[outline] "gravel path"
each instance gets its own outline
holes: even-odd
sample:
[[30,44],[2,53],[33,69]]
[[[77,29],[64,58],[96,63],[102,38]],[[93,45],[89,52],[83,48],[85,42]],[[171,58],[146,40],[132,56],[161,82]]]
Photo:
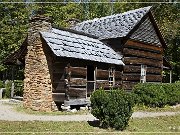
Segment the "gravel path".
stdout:
[[[0,100],[0,120],[15,121],[49,121],[92,121],[97,120],[94,116],[90,114],[84,115],[58,115],[54,116],[44,115],[35,115],[25,114],[18,112],[15,111],[11,105],[6,105],[2,103],[4,102],[8,102],[8,100]],[[134,112],[132,116],[134,118],[152,117],[163,116],[169,116],[173,115],[180,114],[180,112]]]

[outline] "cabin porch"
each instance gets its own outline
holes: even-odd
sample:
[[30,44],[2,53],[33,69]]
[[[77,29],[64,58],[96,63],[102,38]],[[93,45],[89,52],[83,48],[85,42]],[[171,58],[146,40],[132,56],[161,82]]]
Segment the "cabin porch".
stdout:
[[64,104],[64,106],[85,105],[89,105],[90,103],[90,97],[93,91],[98,89],[103,87],[106,91],[107,90],[114,88],[121,88],[122,86],[122,72],[123,66],[121,65],[116,65],[104,63],[100,63],[96,62],[82,60],[72,59],[61,59],[59,58],[53,62],[53,69],[52,80],[53,91],[52,95],[55,102],[57,106]]

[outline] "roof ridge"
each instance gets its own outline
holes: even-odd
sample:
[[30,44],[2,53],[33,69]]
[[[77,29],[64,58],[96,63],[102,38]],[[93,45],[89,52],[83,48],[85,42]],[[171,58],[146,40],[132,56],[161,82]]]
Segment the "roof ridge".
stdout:
[[73,29],[62,27],[53,26],[52,29],[62,30],[67,32],[74,33],[74,34],[86,36],[94,39],[98,39],[98,37],[84,32],[75,30],[76,29]]

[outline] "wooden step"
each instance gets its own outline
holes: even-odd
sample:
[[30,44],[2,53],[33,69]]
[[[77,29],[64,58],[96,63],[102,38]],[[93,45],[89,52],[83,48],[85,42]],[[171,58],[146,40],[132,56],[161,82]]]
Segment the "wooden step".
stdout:
[[80,98],[82,99],[75,99],[65,100],[64,102],[64,106],[78,105],[86,105],[90,106],[90,100],[85,98]]

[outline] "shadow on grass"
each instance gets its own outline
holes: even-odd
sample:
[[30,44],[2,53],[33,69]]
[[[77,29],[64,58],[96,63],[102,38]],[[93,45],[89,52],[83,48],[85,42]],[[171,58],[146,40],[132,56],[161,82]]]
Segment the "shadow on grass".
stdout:
[[100,125],[100,121],[99,120],[95,120],[93,121],[87,121],[90,126],[102,128]]
[[102,126],[101,124],[100,126],[100,121],[99,120],[95,120],[93,121],[87,121],[89,125],[93,127],[97,127],[103,129],[107,129],[107,128]]
[[108,125],[101,126],[103,125],[101,125],[99,120],[95,120],[93,121],[87,121],[90,126],[99,128],[100,129],[104,129],[108,131],[108,132],[111,131],[117,131],[109,127],[106,126]]

